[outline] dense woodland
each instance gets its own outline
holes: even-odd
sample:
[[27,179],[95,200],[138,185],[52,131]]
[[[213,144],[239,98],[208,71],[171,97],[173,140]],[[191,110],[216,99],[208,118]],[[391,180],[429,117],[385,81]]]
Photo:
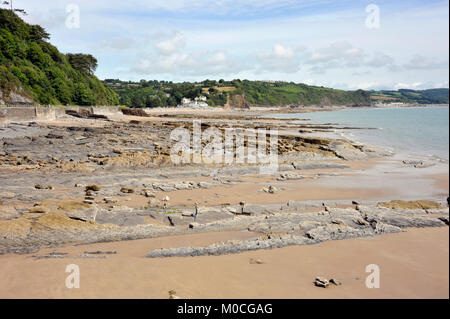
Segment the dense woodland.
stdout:
[[352,91],[346,91],[280,81],[275,82],[242,80],[236,79],[231,81],[219,80],[208,80],[192,83],[176,83],[164,81],[147,81],[143,80],[139,82],[123,81],[116,79],[105,79],[106,85],[118,93],[120,97],[120,103],[132,107],[157,107],[174,106],[180,103],[183,97],[194,98],[202,95],[207,97],[207,103],[211,106],[224,106],[229,98],[237,94],[244,94],[248,105],[259,105],[263,106],[278,105],[316,105],[325,104],[348,105],[370,105],[370,96],[368,92],[362,90]]
[[255,106],[294,105],[302,106],[315,105],[338,105],[361,106],[372,105],[378,103],[384,103],[435,104],[449,104],[449,88],[444,88],[421,90],[402,89],[396,90],[367,91],[361,90],[347,91],[290,82],[276,81],[253,81],[236,79],[231,81],[219,80],[208,80],[192,83],[187,82],[177,83],[153,80],[149,81],[143,80],[138,82],[124,81],[117,79],[106,79],[105,84],[119,94],[121,104],[133,107],[158,107],[175,106],[181,103],[182,97],[194,98],[202,95],[207,97],[207,101],[210,106],[223,106],[229,98],[237,94],[244,94],[247,104]]
[[97,66],[97,60],[89,54],[61,54],[56,47],[49,43],[50,36],[40,25],[30,25],[24,22],[17,14],[10,10],[0,9],[0,90],[5,95],[12,91],[19,93],[40,104],[81,105],[115,105],[119,102],[117,94],[108,88],[97,78],[93,74]]

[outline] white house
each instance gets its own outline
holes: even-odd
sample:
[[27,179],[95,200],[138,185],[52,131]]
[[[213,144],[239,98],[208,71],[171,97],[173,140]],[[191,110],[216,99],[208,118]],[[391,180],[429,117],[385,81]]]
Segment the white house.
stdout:
[[186,98],[184,96],[181,101],[182,105],[188,104],[192,102],[190,98]]
[[177,107],[194,108],[209,108],[209,106],[206,101],[207,101],[207,98],[204,96],[199,96],[201,97],[197,97],[193,100],[192,100],[188,98],[182,98],[181,103],[182,104]]
[[198,96],[200,97],[196,97],[195,100],[196,101],[206,102],[207,100],[206,96]]

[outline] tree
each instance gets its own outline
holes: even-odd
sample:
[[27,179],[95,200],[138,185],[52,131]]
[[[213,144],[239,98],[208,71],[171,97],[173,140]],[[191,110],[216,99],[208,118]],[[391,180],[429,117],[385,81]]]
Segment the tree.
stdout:
[[27,15],[27,12],[23,9],[14,9],[13,6],[13,1],[11,0],[9,1],[4,1],[3,0],[2,5],[9,6],[11,11],[20,13],[24,15]]
[[98,65],[97,59],[91,55],[89,54],[84,54],[80,53],[72,54],[67,54],[67,55],[69,62],[74,69],[81,72],[85,74],[93,74],[95,71]]
[[49,55],[43,52],[41,47],[35,42],[32,42],[28,49],[27,54],[28,59],[35,65],[43,69],[47,67],[51,64],[52,60]]
[[12,5],[12,0],[11,2],[5,1],[4,2],[3,0],[2,5],[7,6],[11,6],[11,12],[13,10]]
[[48,40],[50,39],[50,35],[46,31],[44,28],[38,25],[31,25],[30,28],[30,40],[35,41],[43,41]]
[[170,96],[167,101],[167,106],[176,106],[177,104],[177,103],[176,99],[172,96]]
[[74,89],[74,93],[72,99],[77,105],[93,105],[94,103],[92,92],[84,83],[76,83]]

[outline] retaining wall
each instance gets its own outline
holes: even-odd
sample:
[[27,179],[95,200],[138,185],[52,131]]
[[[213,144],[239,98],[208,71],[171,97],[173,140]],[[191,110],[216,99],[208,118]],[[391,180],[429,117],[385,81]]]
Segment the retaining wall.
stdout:
[[39,120],[54,120],[59,117],[64,115],[66,110],[74,110],[78,111],[79,109],[86,108],[92,111],[93,114],[109,116],[117,115],[122,114],[119,107],[102,106],[96,107],[82,107],[78,106],[60,107],[29,107],[19,106],[17,107],[0,107],[0,123],[4,124],[10,122],[23,122]]

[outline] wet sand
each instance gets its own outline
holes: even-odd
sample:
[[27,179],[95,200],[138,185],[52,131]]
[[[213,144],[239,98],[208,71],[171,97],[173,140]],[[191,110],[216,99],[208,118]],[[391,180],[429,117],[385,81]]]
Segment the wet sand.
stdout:
[[[449,227],[442,228],[409,229],[405,232],[368,238],[327,242],[312,246],[294,246],[271,250],[262,250],[233,255],[158,259],[142,258],[146,253],[155,248],[191,245],[206,245],[211,242],[237,236],[235,233],[210,233],[78,246],[68,246],[57,250],[76,256],[86,251],[101,250],[115,250],[119,253],[104,259],[93,259],[73,258],[36,260],[27,255],[0,255],[0,298],[167,298],[169,290],[174,289],[181,298],[449,298]],[[81,278],[79,290],[65,288],[65,267],[72,263],[79,265]],[[369,273],[364,272],[367,264],[377,264],[380,268],[380,288],[368,289],[364,284]],[[331,286],[327,289],[315,287],[312,282],[317,275],[342,281],[342,286]],[[264,264],[249,264],[250,258],[260,258]],[[254,236],[250,233],[239,233],[242,238]]]
[[[205,206],[230,204],[234,205],[242,201],[247,203],[270,204],[286,203],[291,200],[348,200],[350,204],[352,200],[364,200],[421,199],[444,200],[448,195],[448,180],[449,176],[444,167],[424,169],[408,168],[399,170],[385,171],[382,160],[373,163],[364,165],[351,163],[348,169],[309,170],[302,173],[306,178],[298,180],[277,181],[274,177],[256,176],[243,176],[240,183],[230,185],[218,186],[207,189],[179,190],[167,192],[155,192],[158,199],[169,196],[172,205],[184,205],[191,206],[196,202]],[[137,195],[130,195],[131,201],[126,202],[120,196],[114,197],[119,203],[137,207],[145,206],[148,201],[145,197]],[[275,186],[279,190],[274,194],[267,193],[261,190],[269,185]],[[209,179],[201,178],[191,180],[204,181]],[[430,172],[439,171],[438,175]],[[319,174],[323,175],[319,178],[315,178]]]

